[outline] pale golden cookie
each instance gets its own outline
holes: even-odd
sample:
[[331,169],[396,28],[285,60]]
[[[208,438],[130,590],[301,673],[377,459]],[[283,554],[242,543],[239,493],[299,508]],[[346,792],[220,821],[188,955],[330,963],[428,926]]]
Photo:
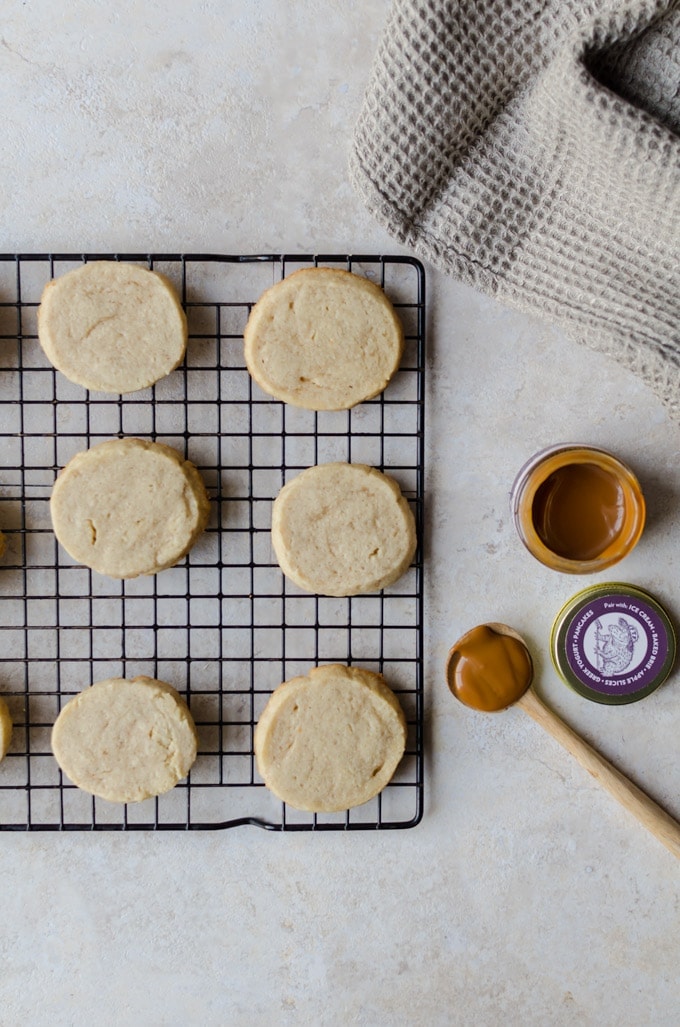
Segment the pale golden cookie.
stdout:
[[410,565],[416,549],[416,534],[414,516],[396,481],[369,465],[335,462],[310,467],[286,484],[275,500],[272,513],[272,544],[281,570],[302,589],[321,595],[344,596],[380,590],[398,579]]
[[4,699],[0,696],[0,761],[2,761],[7,753],[10,744],[13,726],[10,711]]
[[58,540],[74,560],[110,577],[125,578],[154,574],[177,563],[191,548],[207,524],[210,507],[204,484],[196,468],[171,447],[136,438],[108,440],[74,456],[57,477],[51,494],[50,509],[54,531]]
[[289,404],[315,410],[337,410],[349,408],[380,393],[398,368],[403,352],[404,341],[402,325],[391,303],[381,288],[364,277],[340,269],[308,268],[299,270],[267,290],[253,307],[244,332],[246,364],[251,375],[264,391]]
[[52,750],[61,769],[72,782],[85,791],[113,802],[136,802],[167,792],[187,775],[197,755],[197,733],[190,711],[175,689],[163,682],[142,675],[131,680],[115,678],[97,682],[69,701],[62,709],[53,726],[51,738]]
[[268,788],[281,799],[297,809],[312,812],[337,812],[365,803],[381,791],[391,779],[404,753],[407,734],[406,719],[397,699],[380,674],[354,667],[328,665],[313,669],[307,677],[296,677],[280,685],[272,694],[259,720],[254,737],[254,747],[258,770]]
[[171,372],[183,359],[187,342],[186,318],[172,283],[163,276],[137,265],[113,261],[94,261],[53,280],[45,287],[38,312],[38,336],[43,349],[50,362],[70,380],[91,390],[119,394],[131,392],[147,387]]

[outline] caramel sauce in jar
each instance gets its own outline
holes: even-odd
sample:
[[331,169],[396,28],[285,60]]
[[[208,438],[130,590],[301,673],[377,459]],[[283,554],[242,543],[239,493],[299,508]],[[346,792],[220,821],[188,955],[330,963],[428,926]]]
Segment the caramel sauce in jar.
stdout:
[[484,624],[474,628],[465,634],[450,650],[446,668],[447,682],[452,693],[464,704],[477,710],[488,712],[502,710],[514,703],[526,692],[533,679],[533,664],[527,647],[518,636],[504,632],[493,624]]
[[630,552],[639,539],[645,524],[645,503],[641,488],[633,472],[613,455],[589,446],[560,446],[540,452],[526,464],[515,481],[511,499],[516,528],[521,539],[529,551],[546,566],[568,573],[586,573],[602,570],[615,564]]

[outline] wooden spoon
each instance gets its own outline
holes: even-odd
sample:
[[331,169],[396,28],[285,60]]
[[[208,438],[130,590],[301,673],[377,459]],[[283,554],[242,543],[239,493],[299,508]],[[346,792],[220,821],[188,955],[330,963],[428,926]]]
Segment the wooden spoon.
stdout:
[[639,788],[605,759],[540,700],[533,689],[533,665],[529,651],[522,637],[505,624],[491,623],[472,628],[450,650],[446,666],[447,683],[454,696],[470,707],[485,711],[499,711],[513,704],[518,705],[550,734],[616,799],[635,816],[660,841],[676,856],[680,858],[680,824]]

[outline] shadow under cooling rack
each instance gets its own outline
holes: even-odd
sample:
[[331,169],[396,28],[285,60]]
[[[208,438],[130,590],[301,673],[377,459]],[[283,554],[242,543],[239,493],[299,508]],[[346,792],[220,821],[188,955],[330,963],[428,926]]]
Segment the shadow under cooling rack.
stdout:
[[[409,257],[314,255],[0,254],[0,525],[9,543],[0,567],[0,690],[14,719],[13,745],[0,767],[0,830],[212,830],[250,823],[272,830],[363,830],[413,827],[421,819],[423,800],[423,564],[425,275],[419,262]],[[265,395],[251,380],[243,359],[243,330],[252,305],[267,287],[299,268],[317,265],[342,267],[383,286],[403,321],[406,343],[402,366],[382,395],[348,411],[319,413],[286,406]],[[253,753],[253,729],[272,690],[283,680],[330,662],[351,663],[382,672],[402,703],[409,725],[407,751],[394,779],[375,800],[341,814],[303,814],[273,798],[258,776]],[[212,515],[208,528],[182,564],[153,576],[116,582],[75,564],[56,543],[49,515],[49,495],[57,472],[76,453],[107,438],[138,435],[174,446],[199,467],[211,497]],[[185,362],[155,386],[123,397],[89,392],[67,380],[48,364],[37,339],[36,316],[42,290],[49,280],[93,259],[126,260],[158,270],[175,282],[188,318],[189,340]],[[270,540],[271,505],[283,484],[309,465],[335,460],[369,463],[395,477],[416,515],[419,545],[413,565],[400,580],[381,593],[339,599],[306,594],[285,579],[274,560]],[[49,747],[51,727],[63,703],[96,680],[144,674],[170,682],[188,701],[199,732],[199,754],[187,780],[157,799],[121,806],[96,799],[74,787],[60,772]]]

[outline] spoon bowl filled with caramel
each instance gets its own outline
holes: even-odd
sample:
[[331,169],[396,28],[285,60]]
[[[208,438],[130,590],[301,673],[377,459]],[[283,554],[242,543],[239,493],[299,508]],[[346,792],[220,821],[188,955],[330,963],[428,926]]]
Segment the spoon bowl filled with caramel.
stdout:
[[627,809],[676,856],[680,858],[680,824],[594,749],[539,699],[533,687],[534,670],[531,655],[522,637],[507,625],[491,622],[473,628],[461,637],[450,650],[446,664],[446,677],[448,686],[453,695],[465,705],[479,711],[496,712],[517,704],[548,732],[616,799]]

